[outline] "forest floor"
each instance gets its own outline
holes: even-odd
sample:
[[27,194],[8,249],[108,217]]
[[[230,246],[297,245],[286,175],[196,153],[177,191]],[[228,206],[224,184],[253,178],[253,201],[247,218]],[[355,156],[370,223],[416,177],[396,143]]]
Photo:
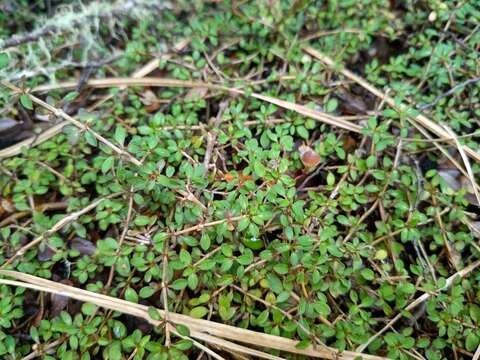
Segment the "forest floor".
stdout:
[[480,189],[477,181],[480,168],[480,3],[476,1],[355,1],[349,0],[171,1],[136,0],[110,1],[0,1],[0,359],[110,359],[114,360],[215,359],[480,359]]

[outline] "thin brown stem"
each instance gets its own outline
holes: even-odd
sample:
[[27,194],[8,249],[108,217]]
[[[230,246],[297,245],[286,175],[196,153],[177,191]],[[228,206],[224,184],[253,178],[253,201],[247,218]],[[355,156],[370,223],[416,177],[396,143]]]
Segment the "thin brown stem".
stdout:
[[[101,135],[97,133],[93,130],[87,125],[77,120],[60,109],[56,108],[35,96],[29,93],[25,93],[31,100],[33,102],[39,105],[49,111],[56,116],[60,117],[69,122],[78,128],[82,130],[86,131],[90,133],[99,141],[104,144],[111,149],[116,153],[121,156],[125,157],[129,161],[138,166],[143,164],[127,151],[118,147],[105,138]],[[1,83],[4,86],[17,93],[22,93],[21,89],[8,82],[3,80]]]
[[52,235],[61,229],[65,226],[77,220],[81,216],[87,213],[92,210],[105,200],[121,195],[124,192],[118,192],[99,199],[90,204],[84,208],[80,210],[65,216],[61,219],[50,229],[46,231],[42,234],[29,243],[20,248],[13,256],[6,260],[4,264],[0,268],[3,269],[10,264],[17,258],[23,255],[27,251]]
[[[129,226],[131,219],[133,211],[133,187],[130,188],[130,189],[127,215],[122,233],[119,240],[118,247],[115,257],[117,258],[121,252],[121,248],[123,244],[128,231]],[[110,287],[112,283],[115,271],[115,263],[111,266],[110,270],[109,275],[107,282],[105,286],[106,289],[110,288]]]

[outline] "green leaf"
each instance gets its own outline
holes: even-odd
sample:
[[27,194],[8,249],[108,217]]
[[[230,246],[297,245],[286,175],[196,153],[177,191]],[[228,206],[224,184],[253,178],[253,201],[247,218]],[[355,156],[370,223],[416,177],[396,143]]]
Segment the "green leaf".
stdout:
[[202,236],[200,240],[200,245],[202,249],[203,250],[205,251],[209,249],[211,245],[211,241],[209,236],[206,234],[202,234]]
[[206,307],[202,306],[200,306],[193,308],[190,312],[190,316],[194,317],[199,319],[204,317],[209,311]]
[[187,339],[182,339],[174,344],[175,348],[176,348],[179,350],[183,351],[187,350],[192,347],[193,343],[191,340]]
[[198,284],[198,277],[195,273],[191,273],[193,274],[190,274],[187,280],[188,286],[191,290],[195,290],[197,288]]
[[478,346],[479,342],[479,337],[475,335],[475,334],[472,330],[467,336],[465,342],[466,350],[471,352],[475,351]]
[[129,258],[130,257],[125,256],[121,256],[116,259],[116,265],[115,270],[122,276],[126,277],[130,275],[131,269]]
[[73,100],[77,98],[79,94],[78,92],[74,91],[69,93],[62,99],[67,102],[68,102]]
[[152,318],[154,320],[158,320],[156,321],[162,320],[162,317],[160,313],[157,309],[153,307],[149,307],[148,309],[148,313],[151,319]]
[[289,269],[288,265],[284,263],[278,263],[280,264],[275,264],[273,268],[274,268],[275,272],[276,272],[283,275],[288,273]]
[[138,302],[138,296],[135,290],[129,287],[128,287],[125,292],[125,300],[136,303]]
[[9,58],[7,54],[7,53],[2,52],[1,54],[0,52],[0,70],[8,66],[9,62]]
[[331,98],[327,103],[325,107],[326,112],[332,112],[336,110],[338,106],[338,102],[336,98]]
[[178,186],[178,184],[175,180],[171,179],[164,175],[159,175],[156,177],[156,181],[161,185],[168,188],[177,188]]
[[180,252],[179,257],[183,264],[188,265],[190,265],[192,261],[190,253],[184,249],[183,248]]
[[121,344],[119,341],[115,341],[109,346],[108,357],[109,359],[114,360],[121,360],[122,358],[121,348]]
[[181,290],[186,288],[187,284],[187,280],[185,279],[176,279],[170,286],[171,288],[175,290]]
[[307,129],[303,126],[298,126],[296,129],[297,134],[302,138],[304,139],[308,139],[309,137],[309,133]]
[[94,314],[97,307],[95,304],[89,303],[83,303],[81,309],[83,314],[90,316]]
[[310,347],[311,341],[309,339],[305,339],[300,341],[294,346],[298,349],[306,349],[309,345]]
[[266,172],[266,170],[262,163],[261,164],[260,160],[255,160],[253,164],[253,169],[256,175],[261,178],[261,177],[265,176]]
[[138,226],[144,226],[150,223],[150,216],[140,215],[136,217],[134,223]]
[[333,173],[329,172],[327,176],[327,185],[331,186],[335,184],[335,177]]
[[115,160],[113,156],[110,156],[105,159],[101,167],[102,174],[107,172],[112,168],[114,164],[114,160]]
[[117,125],[114,136],[115,140],[121,145],[123,145],[127,134],[126,130],[121,126],[119,125]]
[[366,280],[370,280],[370,281],[374,279],[375,275],[373,271],[374,270],[369,269],[365,269],[363,270],[362,270],[361,274]]
[[147,298],[151,296],[155,293],[155,289],[149,286],[145,287],[144,286],[141,290],[140,288],[139,296],[142,298]]
[[381,249],[377,251],[375,255],[375,259],[380,260],[385,260],[388,256],[388,254],[386,250]]
[[86,142],[92,146],[96,147],[98,144],[98,142],[96,138],[92,132],[88,131],[86,131],[84,135]]
[[20,101],[23,106],[24,107],[29,110],[33,110],[33,105],[32,101],[28,95],[26,94],[22,94],[20,97]]
[[179,324],[175,327],[178,333],[183,336],[190,336],[190,331],[188,327],[184,325],[180,324]]
[[270,273],[270,274],[267,275],[267,279],[268,283],[269,286],[272,291],[278,294],[282,292],[283,290],[283,285],[279,278],[275,275]]

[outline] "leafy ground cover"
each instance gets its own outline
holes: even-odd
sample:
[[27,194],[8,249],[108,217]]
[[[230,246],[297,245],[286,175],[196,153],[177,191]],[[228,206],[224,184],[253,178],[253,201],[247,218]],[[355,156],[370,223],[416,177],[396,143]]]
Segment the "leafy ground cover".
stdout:
[[5,359],[251,359],[255,358],[478,359],[480,355],[479,193],[476,178],[479,171],[480,75],[480,8],[476,1],[237,1],[161,2],[141,0],[109,3],[60,1],[0,3],[0,73],[1,79],[0,162],[0,356]]

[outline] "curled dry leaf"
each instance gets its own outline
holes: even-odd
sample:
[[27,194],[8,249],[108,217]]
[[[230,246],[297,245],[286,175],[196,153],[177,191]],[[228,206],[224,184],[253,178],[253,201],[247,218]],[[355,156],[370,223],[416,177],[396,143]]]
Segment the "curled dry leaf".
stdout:
[[311,148],[310,147],[305,145],[301,145],[299,148],[300,156],[302,162],[306,168],[311,168],[315,167],[320,163],[321,159],[320,155]]
[[470,227],[472,231],[472,233],[475,237],[480,239],[480,221],[478,221],[470,223]]
[[468,178],[460,174],[461,173],[457,169],[449,168],[445,168],[437,171],[438,173],[443,179],[449,187],[455,191],[458,191],[462,189],[466,190],[465,198],[469,203],[473,205],[480,206],[480,205],[475,195],[471,180]]
[[14,212],[15,210],[15,209],[10,199],[2,198],[0,201],[0,216],[1,216],[6,213],[9,214]]
[[460,183],[462,188],[466,190],[465,198],[469,203],[473,205],[480,206],[480,204],[475,194],[475,192],[471,181],[468,177],[462,176],[460,178]]
[[152,112],[158,110],[160,106],[160,104],[157,97],[153,91],[146,89],[148,90],[145,90],[140,99],[140,100],[145,106],[145,110],[148,112]]
[[10,118],[4,118],[0,119],[0,131],[2,131],[10,129],[13,127],[18,125],[19,123],[16,121]]
[[196,87],[198,88],[192,88],[187,92],[185,96],[185,100],[190,101],[203,99],[207,94],[208,92],[208,88]]
[[449,187],[453,189],[455,191],[457,191],[461,189],[462,185],[459,178],[460,173],[458,170],[454,169],[443,169],[438,171],[438,173],[443,179]]
[[55,252],[51,247],[47,246],[45,246],[43,250],[41,249],[40,248],[37,254],[37,259],[42,262],[43,262],[51,260]]
[[70,241],[70,248],[76,250],[82,255],[87,255],[89,256],[94,254],[96,250],[96,246],[91,241],[84,239],[80,237],[76,237]]
[[[57,294],[52,294],[51,297],[50,318],[53,318],[57,316],[64,310],[65,310],[68,304],[70,299],[69,297]],[[67,280],[61,280],[60,283],[71,286],[72,285],[73,285],[71,281]]]
[[150,105],[158,101],[158,99],[154,92],[150,90],[145,90],[142,94],[140,98],[140,101],[145,105]]
[[338,93],[338,97],[342,100],[340,107],[341,111],[345,114],[352,115],[358,115],[365,114],[368,110],[367,104],[365,102],[362,98],[351,93],[346,91],[342,91]]

